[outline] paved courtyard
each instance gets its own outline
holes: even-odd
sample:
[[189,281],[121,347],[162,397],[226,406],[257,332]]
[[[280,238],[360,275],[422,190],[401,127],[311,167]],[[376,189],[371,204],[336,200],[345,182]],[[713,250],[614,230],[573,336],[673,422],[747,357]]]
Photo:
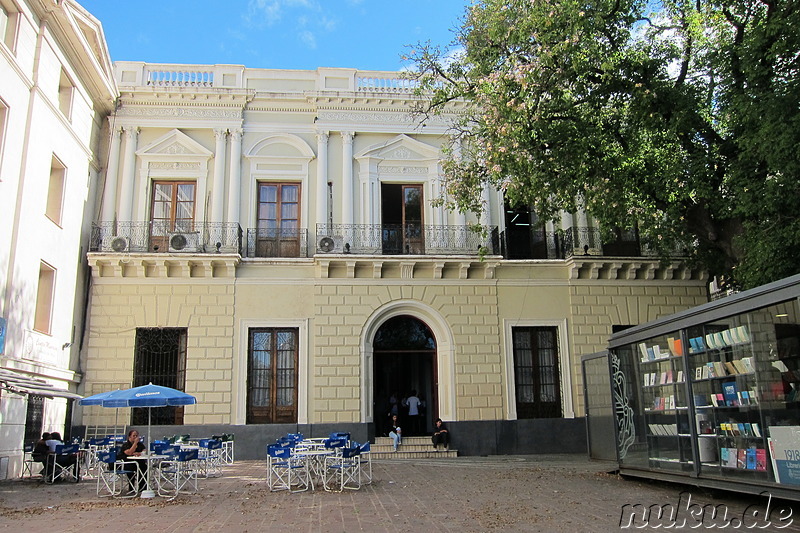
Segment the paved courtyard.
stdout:
[[[247,460],[225,468],[223,477],[201,480],[200,494],[183,496],[171,502],[160,499],[104,500],[96,497],[94,480],[48,486],[32,481],[0,481],[0,531],[37,532],[155,531],[159,533],[182,532],[245,532],[284,531],[307,532],[400,531],[495,532],[620,531],[621,517],[628,530],[698,531],[715,524],[715,530],[800,531],[800,515],[785,502],[772,501],[771,523],[765,523],[766,498],[708,491],[679,485],[624,479],[608,471],[614,466],[588,461],[584,455],[471,457],[443,460],[373,462],[374,482],[357,492],[327,493],[321,490],[301,493],[271,492],[266,487],[264,462]],[[667,511],[660,521],[655,510],[648,513],[648,525],[642,521],[644,507],[659,506]],[[709,509],[705,504],[712,504],[721,513],[711,519]],[[622,512],[624,504],[645,506]],[[676,509],[670,528],[669,505]],[[750,519],[740,522],[749,506]],[[781,510],[785,520],[779,521]]]

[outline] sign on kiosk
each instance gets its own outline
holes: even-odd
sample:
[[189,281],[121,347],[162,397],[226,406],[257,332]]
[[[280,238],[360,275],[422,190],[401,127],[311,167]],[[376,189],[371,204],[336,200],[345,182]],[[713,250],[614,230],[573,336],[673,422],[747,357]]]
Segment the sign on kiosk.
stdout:
[[777,482],[783,484],[800,485],[800,426],[770,426],[769,429],[770,438],[768,438],[773,468]]

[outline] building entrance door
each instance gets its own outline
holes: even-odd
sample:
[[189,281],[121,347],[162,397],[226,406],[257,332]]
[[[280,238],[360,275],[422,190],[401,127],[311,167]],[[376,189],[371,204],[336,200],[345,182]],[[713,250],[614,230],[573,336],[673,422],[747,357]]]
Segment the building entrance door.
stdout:
[[[430,433],[431,421],[437,416],[438,410],[436,363],[436,341],[427,325],[423,322],[411,316],[398,316],[387,320],[379,329],[373,342],[374,368],[373,410],[377,436],[387,435],[392,409],[392,397],[397,401],[397,410],[404,436],[425,435]],[[423,402],[419,417],[409,417],[407,407],[400,402],[414,393]]]

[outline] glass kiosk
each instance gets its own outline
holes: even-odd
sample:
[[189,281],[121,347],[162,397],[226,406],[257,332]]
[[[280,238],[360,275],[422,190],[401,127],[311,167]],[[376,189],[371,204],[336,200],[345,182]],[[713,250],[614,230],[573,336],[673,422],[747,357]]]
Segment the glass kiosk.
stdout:
[[610,360],[620,473],[759,494],[767,489],[775,497],[800,500],[800,293],[800,274],[616,333],[610,338]]

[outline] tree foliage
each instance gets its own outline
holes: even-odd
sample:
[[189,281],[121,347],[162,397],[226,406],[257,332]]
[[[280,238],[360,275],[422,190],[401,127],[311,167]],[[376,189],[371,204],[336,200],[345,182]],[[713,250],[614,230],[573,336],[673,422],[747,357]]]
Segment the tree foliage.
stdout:
[[462,210],[480,210],[480,191],[487,183],[502,190],[511,204],[531,206],[542,219],[556,219],[559,212],[583,208],[606,228],[638,226],[642,240],[665,257],[682,249],[716,275],[726,275],[745,288],[800,272],[800,258],[800,16],[796,0],[720,0],[716,2],[669,0],[656,4],[635,0],[478,0],[469,7],[456,39],[461,53],[452,58],[448,50],[422,43],[411,52],[421,90],[434,96],[421,111],[436,113],[455,101],[468,104],[454,128],[454,144],[444,164],[449,201]]

